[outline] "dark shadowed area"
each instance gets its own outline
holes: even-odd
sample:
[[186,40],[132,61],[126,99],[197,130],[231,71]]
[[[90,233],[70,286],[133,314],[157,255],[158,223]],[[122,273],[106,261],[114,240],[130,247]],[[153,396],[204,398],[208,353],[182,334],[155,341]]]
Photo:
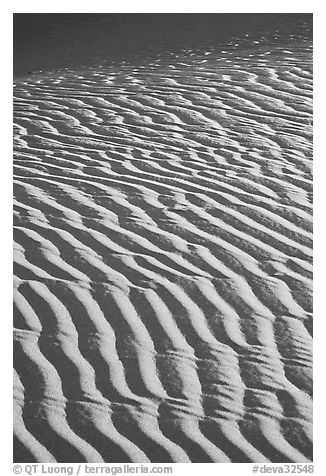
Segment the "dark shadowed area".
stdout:
[[312,27],[312,14],[306,14],[42,14],[24,14],[16,13],[14,17],[14,74],[24,74],[37,71],[92,64],[105,60],[120,60],[133,61],[139,56],[161,53],[167,51],[171,52],[189,48],[206,48],[212,46],[226,46],[235,39],[240,41],[240,47],[244,47],[257,37],[270,45],[274,42],[286,41],[290,35],[310,36]]

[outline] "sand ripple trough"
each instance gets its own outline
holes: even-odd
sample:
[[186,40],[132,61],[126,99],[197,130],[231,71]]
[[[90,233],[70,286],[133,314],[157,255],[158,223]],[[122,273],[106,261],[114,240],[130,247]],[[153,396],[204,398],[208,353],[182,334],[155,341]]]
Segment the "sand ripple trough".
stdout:
[[262,50],[252,58],[248,51],[223,54],[214,50],[189,52],[137,66],[127,63],[36,74],[15,80],[15,133],[15,304],[15,460],[26,462],[304,462],[312,459],[311,412],[311,365],[312,315],[311,292],[311,209],[311,44],[298,41],[288,49]]

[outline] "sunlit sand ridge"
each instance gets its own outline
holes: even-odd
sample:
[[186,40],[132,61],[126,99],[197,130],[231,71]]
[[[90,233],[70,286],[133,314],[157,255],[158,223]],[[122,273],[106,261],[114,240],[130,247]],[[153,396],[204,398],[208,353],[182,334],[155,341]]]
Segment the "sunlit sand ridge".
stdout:
[[14,96],[15,128],[15,333],[15,462],[306,462],[312,459],[311,408],[311,352],[312,330],[311,286],[311,154],[311,49],[309,41],[294,41],[287,47],[238,48],[184,51],[177,55],[161,55],[151,62],[104,64],[97,67],[35,74],[16,80]]

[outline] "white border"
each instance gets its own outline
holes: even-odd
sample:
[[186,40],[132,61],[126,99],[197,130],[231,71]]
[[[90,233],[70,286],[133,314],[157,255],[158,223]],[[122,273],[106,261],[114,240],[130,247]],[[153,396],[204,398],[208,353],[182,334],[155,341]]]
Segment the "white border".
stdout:
[[273,0],[272,2],[247,0],[241,1],[214,1],[208,0],[192,1],[180,0],[150,1],[138,0],[132,1],[120,0],[116,2],[112,1],[94,0],[90,2],[82,1],[71,1],[59,0],[54,2],[30,1],[16,0],[11,3],[10,11],[25,13],[23,12],[35,13],[39,12],[50,13],[58,13],[62,12],[71,13],[83,12],[90,13],[97,13],[101,12],[114,13],[122,13],[126,12],[135,13],[147,12],[158,13],[174,13],[179,12],[183,13],[192,12],[198,13],[202,12],[233,13],[253,13],[257,12],[264,13],[286,13],[290,12],[303,13],[307,13],[312,12],[313,5],[317,2],[299,0],[295,1],[285,0]]
[[[315,475],[321,475],[326,472],[321,470],[324,452],[325,422],[324,382],[325,378],[325,340],[326,334],[323,295],[326,291],[325,248],[326,244],[325,223],[325,214],[326,199],[325,195],[326,159],[324,150],[323,137],[326,133],[324,120],[326,112],[325,95],[326,74],[325,67],[325,10],[322,1],[303,1],[275,0],[268,2],[245,0],[223,2],[202,0],[195,2],[171,0],[160,1],[104,1],[92,0],[91,2],[66,0],[51,1],[9,1],[1,7],[0,15],[1,39],[1,88],[1,174],[0,179],[1,231],[0,261],[1,265],[0,282],[1,298],[1,365],[2,388],[0,392],[0,407],[2,411],[1,434],[1,450],[3,467],[0,473],[12,475],[12,438],[11,434],[12,422],[12,372],[11,368],[12,356],[12,215],[12,35],[12,13],[75,13],[79,12],[92,13],[140,13],[144,12],[157,13],[204,13],[314,13],[314,89],[315,93],[314,110],[315,115],[314,138],[314,255],[315,261],[314,294],[315,337],[314,352],[314,384],[316,396],[314,407],[314,453]],[[251,474],[251,465],[234,464],[224,465],[178,465],[173,474],[193,473],[201,470],[212,474],[239,475]]]

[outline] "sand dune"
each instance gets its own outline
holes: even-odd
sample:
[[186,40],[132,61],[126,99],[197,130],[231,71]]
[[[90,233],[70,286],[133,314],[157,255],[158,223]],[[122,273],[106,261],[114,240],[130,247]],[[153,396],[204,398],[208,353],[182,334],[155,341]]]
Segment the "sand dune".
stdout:
[[15,295],[15,461],[64,462],[304,462],[312,459],[311,408],[312,273],[311,184],[311,52],[309,43],[297,41],[284,48],[237,51],[185,51],[173,57],[160,56],[148,65],[121,64],[39,73],[15,80]]

